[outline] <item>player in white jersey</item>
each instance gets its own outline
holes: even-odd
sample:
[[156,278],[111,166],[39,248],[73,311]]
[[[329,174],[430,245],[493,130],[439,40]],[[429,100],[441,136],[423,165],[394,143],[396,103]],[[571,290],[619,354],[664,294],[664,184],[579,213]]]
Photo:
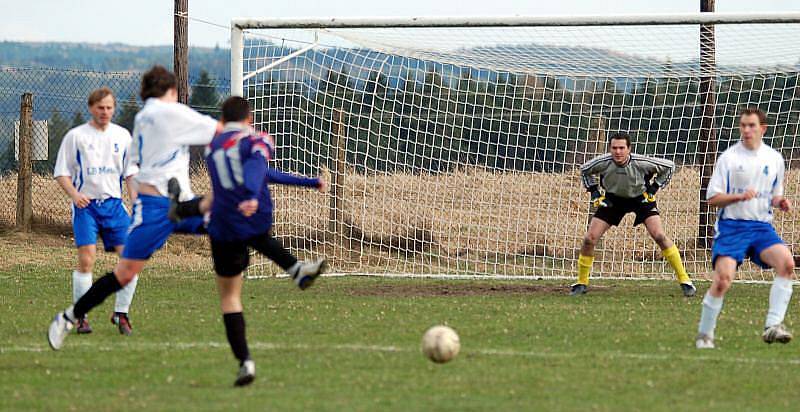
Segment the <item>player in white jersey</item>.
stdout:
[[784,195],[783,183],[785,167],[782,155],[761,141],[767,129],[766,115],[760,109],[744,109],[740,116],[741,141],[729,148],[718,158],[706,195],[709,204],[719,209],[712,252],[713,282],[704,298],[696,345],[699,349],[714,348],[714,333],[717,319],[722,307],[724,295],[730,287],[737,269],[746,256],[763,268],[773,268],[776,273],[770,292],[769,306],[762,338],[767,343],[788,343],[793,337],[784,327],[783,322],[792,293],[792,280],[795,266],[793,256],[772,225],[774,207],[786,212],[791,210],[791,203]]
[[[122,202],[122,181],[126,180],[131,199],[136,199],[136,191],[131,183],[132,176],[137,172],[137,166],[127,161],[131,137],[127,130],[111,122],[115,109],[115,97],[109,88],[104,87],[93,91],[88,98],[88,108],[92,118],[89,122],[69,130],[63,139],[57,157],[54,173],[55,178],[64,191],[72,199],[72,219],[74,236],[78,257],[77,269],[72,273],[73,304],[92,286],[92,270],[96,257],[96,245],[98,233],[102,239],[105,251],[122,252],[127,235],[130,218]],[[114,313],[111,319],[118,327],[121,334],[130,335],[132,330],[128,316],[128,312],[135,291],[137,279],[135,275],[132,281],[117,293]],[[85,316],[78,320],[77,333],[91,333],[91,328]]]
[[130,161],[139,164],[139,171],[135,178],[138,188],[139,195],[135,203],[132,221],[121,259],[113,271],[100,278],[73,306],[57,314],[49,327],[48,340],[53,349],[59,349],[76,321],[102,302],[110,295],[129,283],[141,271],[152,254],[163,246],[172,232],[191,233],[205,233],[203,217],[197,216],[184,219],[178,223],[168,220],[170,200],[167,196],[169,179],[177,179],[184,199],[193,196],[189,184],[189,145],[207,145],[221,125],[212,118],[198,113],[186,106],[177,102],[177,81],[174,74],[160,66],[156,66],[143,75],[140,96],[145,103],[142,110],[136,115]]

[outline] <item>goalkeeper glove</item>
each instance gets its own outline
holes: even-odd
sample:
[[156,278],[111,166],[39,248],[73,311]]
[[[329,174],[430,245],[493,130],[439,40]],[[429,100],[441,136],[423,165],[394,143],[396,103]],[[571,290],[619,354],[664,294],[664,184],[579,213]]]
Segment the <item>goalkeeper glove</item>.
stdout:
[[645,189],[643,193],[643,198],[642,203],[651,203],[656,201],[655,195],[659,188],[658,183],[654,182],[651,184],[646,184]]
[[599,190],[598,186],[594,186],[590,187],[591,197],[591,202],[592,206],[596,208],[605,207],[610,207],[611,205],[610,201],[606,199],[606,198]]

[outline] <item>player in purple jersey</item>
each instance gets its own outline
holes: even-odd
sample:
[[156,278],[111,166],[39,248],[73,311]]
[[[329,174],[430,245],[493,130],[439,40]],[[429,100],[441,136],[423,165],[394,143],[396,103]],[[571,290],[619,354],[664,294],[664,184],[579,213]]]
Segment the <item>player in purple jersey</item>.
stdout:
[[213,195],[205,198],[204,204],[211,198],[211,215],[208,230],[227,338],[234,354],[240,363],[240,370],[234,385],[241,386],[251,383],[255,377],[255,365],[250,356],[245,335],[245,325],[241,300],[242,274],[249,264],[249,248],[254,249],[274,262],[287,272],[300,289],[307,289],[326,268],[326,261],[322,259],[312,262],[301,263],[272,235],[273,205],[268,184],[280,184],[315,188],[321,192],[327,192],[327,184],[323,179],[302,177],[282,172],[269,166],[268,162],[274,157],[274,143],[268,134],[254,132],[251,126],[251,114],[248,101],[240,97],[231,97],[224,102],[222,109],[223,130],[213,138],[206,150],[206,161],[212,184]]

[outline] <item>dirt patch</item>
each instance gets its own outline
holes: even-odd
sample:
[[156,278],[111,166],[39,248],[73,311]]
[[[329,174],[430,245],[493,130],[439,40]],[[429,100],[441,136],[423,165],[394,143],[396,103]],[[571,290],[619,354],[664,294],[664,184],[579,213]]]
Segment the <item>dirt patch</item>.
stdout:
[[[565,295],[569,293],[569,286],[521,284],[517,283],[480,283],[455,281],[449,284],[429,283],[425,282],[404,284],[374,284],[368,287],[359,286],[348,290],[351,296],[411,297],[450,296],[480,296],[503,295],[516,295],[520,294],[531,295]],[[601,293],[606,292],[611,288],[602,286],[592,286],[591,293]]]

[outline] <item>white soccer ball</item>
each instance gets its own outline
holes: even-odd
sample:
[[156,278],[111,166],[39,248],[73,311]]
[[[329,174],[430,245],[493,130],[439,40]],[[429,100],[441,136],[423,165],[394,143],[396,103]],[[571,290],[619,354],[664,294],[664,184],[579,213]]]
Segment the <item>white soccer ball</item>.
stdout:
[[455,331],[448,326],[435,326],[427,330],[422,339],[422,351],[424,355],[432,361],[438,363],[445,363],[456,357],[460,349],[460,341],[459,337]]

